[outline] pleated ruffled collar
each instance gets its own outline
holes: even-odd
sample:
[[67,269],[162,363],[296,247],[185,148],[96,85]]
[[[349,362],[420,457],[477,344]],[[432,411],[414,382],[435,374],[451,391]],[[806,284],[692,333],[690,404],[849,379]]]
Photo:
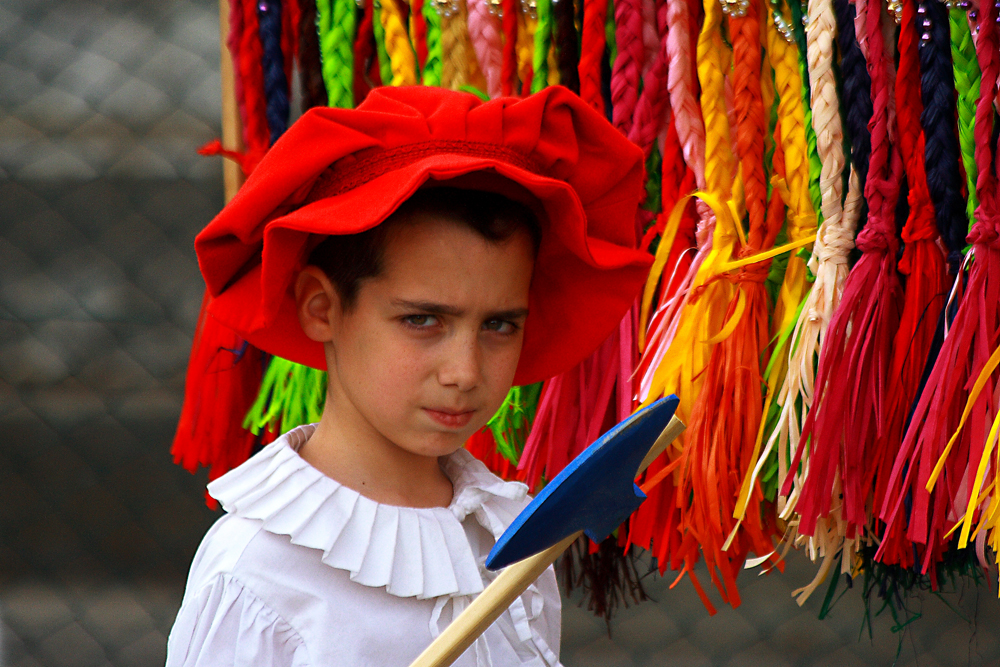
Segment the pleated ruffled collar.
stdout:
[[444,459],[442,467],[454,486],[453,502],[446,508],[406,508],[378,503],[322,474],[296,453],[314,432],[315,424],[293,429],[235,469],[211,483],[207,489],[229,514],[260,521],[267,532],[288,536],[293,544],[323,551],[322,561],[328,566],[349,572],[351,580],[370,587],[384,587],[391,595],[423,599],[472,595],[482,592],[485,554],[474,554],[461,524],[470,515],[497,540],[526,503],[526,485],[501,480],[463,448]]

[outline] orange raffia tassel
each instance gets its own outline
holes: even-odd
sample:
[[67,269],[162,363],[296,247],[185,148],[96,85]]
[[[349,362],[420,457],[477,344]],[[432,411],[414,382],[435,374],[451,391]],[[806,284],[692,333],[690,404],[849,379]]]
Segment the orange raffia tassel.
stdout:
[[690,499],[682,504],[685,526],[691,535],[697,535],[711,576],[724,599],[734,607],[741,603],[735,579],[751,550],[764,557],[774,552],[770,531],[758,507],[763,499],[759,487],[751,490],[754,508],[747,512],[740,531],[734,515],[744,475],[751,465],[763,407],[761,364],[768,343],[770,302],[764,287],[771,261],[751,262],[747,260],[773,244],[783,221],[783,215],[766,216],[767,189],[763,169],[764,141],[766,122],[761,89],[760,3],[756,0],[749,1],[745,16],[730,15],[734,68],[733,93],[736,116],[736,146],[743,173],[749,232],[737,255],[740,272],[718,276],[734,283],[738,288],[728,307],[723,330],[707,342],[714,344],[704,376],[705,380],[691,414],[690,435],[685,444],[678,495]]
[[871,490],[864,482],[871,479],[872,446],[886,431],[885,417],[889,398],[887,392],[891,348],[899,321],[900,286],[895,264],[898,242],[895,231],[895,213],[903,164],[897,146],[890,142],[890,114],[891,76],[884,48],[880,2],[870,2],[866,9],[865,22],[874,111],[872,122],[872,152],[865,194],[869,204],[869,222],[856,242],[863,255],[847,278],[840,307],[833,316],[820,356],[813,409],[808,413],[791,469],[783,484],[782,495],[788,495],[807,442],[812,450],[796,508],[800,516],[799,534],[814,535],[818,518],[830,515],[835,488],[841,487],[846,539],[855,539],[867,524]]
[[[963,523],[958,545],[963,548],[968,542],[971,524],[987,496],[997,493],[995,487],[987,493],[985,474],[992,451],[987,448],[987,432],[997,415],[998,373],[995,354],[1000,338],[1000,187],[994,170],[992,145],[994,112],[993,105],[1000,68],[1000,42],[995,4],[987,2],[981,6],[976,47],[982,73],[980,95],[975,120],[978,208],[967,240],[971,243],[973,260],[964,295],[915,409],[889,480],[890,493],[880,511],[888,524],[904,520],[903,502],[910,502],[907,536],[913,543],[925,546],[919,568],[934,578],[936,569],[930,566],[938,559],[948,534],[957,522]],[[884,556],[882,547],[876,557]]]
[[[888,482],[903,436],[906,422],[917,394],[936,330],[939,315],[947,293],[947,276],[944,255],[937,242],[938,236],[934,209],[927,184],[924,162],[924,137],[919,118],[923,107],[919,85],[920,79],[916,23],[916,0],[903,0],[899,40],[899,62],[896,95],[900,148],[905,165],[908,184],[909,215],[902,232],[904,250],[899,265],[900,273],[907,276],[902,314],[894,342],[889,376],[890,388],[885,430],[876,446],[874,461],[864,482],[867,489],[874,483],[874,508],[881,507],[885,500]],[[911,567],[914,551],[897,523],[881,537],[885,543],[883,562]]]
[[[658,216],[657,223],[643,241],[643,247],[648,247],[654,232],[660,235],[660,245],[657,251],[656,265],[662,265],[662,278],[659,282],[660,304],[666,303],[674,298],[691,263],[696,242],[695,231],[697,218],[692,206],[688,206],[684,214],[677,218],[677,225],[671,229],[666,228],[668,214],[684,194],[694,187],[694,175],[684,162],[681,145],[673,122],[668,122],[661,149],[663,155],[661,197],[664,212]],[[648,498],[631,518],[629,524],[628,542],[651,550],[656,557],[662,574],[668,566],[671,541],[678,535],[677,527],[678,509],[674,499],[675,493],[669,472],[661,474],[670,464],[670,452],[656,458],[644,474],[644,480],[652,483],[646,491]],[[644,355],[634,376],[641,377],[648,371],[648,364],[656,355]],[[664,309],[660,308],[653,317],[662,316]],[[660,341],[653,339],[648,342],[653,347]],[[648,324],[640,320],[639,327],[644,328]],[[652,322],[648,328],[658,331]]]

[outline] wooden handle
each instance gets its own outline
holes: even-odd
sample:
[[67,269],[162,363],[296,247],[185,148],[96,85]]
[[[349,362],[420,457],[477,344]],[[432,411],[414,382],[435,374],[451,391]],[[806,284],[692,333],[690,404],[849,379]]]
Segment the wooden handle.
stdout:
[[581,535],[580,530],[542,552],[506,567],[497,577],[418,657],[409,667],[445,667],[452,664],[559,556],[568,547]]
[[[454,662],[565,550],[582,535],[582,530],[569,536],[558,543],[535,555],[513,564],[503,570],[499,575],[418,657],[409,667],[446,667]],[[685,426],[675,415],[661,433],[640,465],[636,475],[645,470],[660,453],[684,430]]]

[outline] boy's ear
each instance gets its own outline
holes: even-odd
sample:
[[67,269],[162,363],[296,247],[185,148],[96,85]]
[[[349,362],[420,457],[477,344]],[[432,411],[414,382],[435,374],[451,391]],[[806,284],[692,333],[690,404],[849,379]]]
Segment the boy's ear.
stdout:
[[332,341],[337,317],[340,312],[340,300],[339,295],[326,274],[316,266],[308,265],[300,272],[296,280],[294,291],[298,317],[302,328],[307,337],[315,341],[324,343]]

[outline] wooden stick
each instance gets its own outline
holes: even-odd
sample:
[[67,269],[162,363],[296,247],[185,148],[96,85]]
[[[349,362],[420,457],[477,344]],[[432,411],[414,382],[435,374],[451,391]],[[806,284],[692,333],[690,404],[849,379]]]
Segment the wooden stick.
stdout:
[[[241,121],[235,94],[235,75],[233,59],[228,47],[230,12],[230,0],[219,0],[221,58],[220,59],[222,126],[222,137],[221,142],[224,149],[239,152],[243,150]],[[244,181],[244,175],[240,166],[236,162],[223,158],[223,169],[224,200],[227,204],[234,196]]]
[[[519,596],[581,535],[581,530],[541,552],[507,567],[417,658],[409,667],[446,667],[455,661],[510,605]],[[637,477],[686,427],[675,415],[653,445],[637,471]]]

